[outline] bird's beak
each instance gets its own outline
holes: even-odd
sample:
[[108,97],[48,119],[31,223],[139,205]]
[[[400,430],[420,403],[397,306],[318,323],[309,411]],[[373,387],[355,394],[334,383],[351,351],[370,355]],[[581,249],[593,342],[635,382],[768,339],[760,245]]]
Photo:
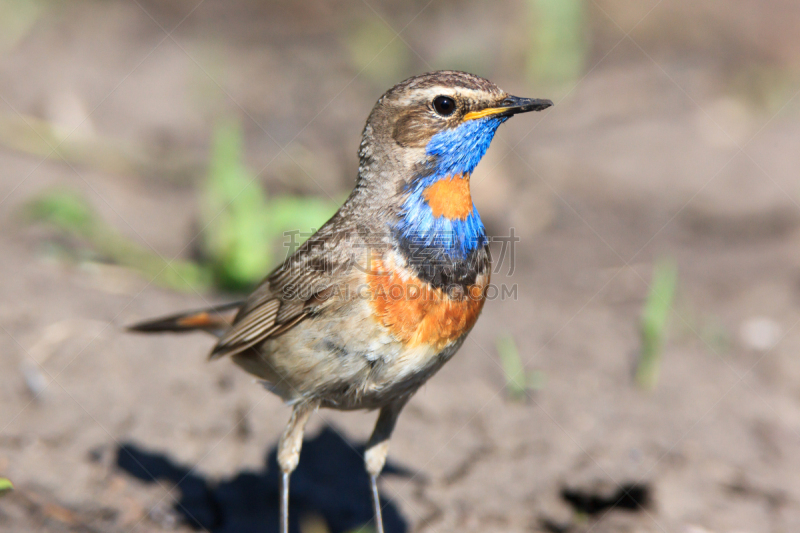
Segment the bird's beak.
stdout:
[[552,106],[553,102],[547,99],[534,99],[509,96],[502,101],[499,105],[467,113],[463,119],[465,121],[487,117],[497,118],[502,117],[509,117],[515,114],[533,111],[540,111]]

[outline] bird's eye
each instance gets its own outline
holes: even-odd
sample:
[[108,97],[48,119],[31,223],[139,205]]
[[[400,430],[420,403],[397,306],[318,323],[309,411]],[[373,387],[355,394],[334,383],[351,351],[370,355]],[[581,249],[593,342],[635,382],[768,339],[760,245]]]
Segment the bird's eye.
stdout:
[[452,115],[456,108],[456,103],[452,98],[445,96],[437,96],[433,101],[433,107],[437,113],[443,116],[447,116]]

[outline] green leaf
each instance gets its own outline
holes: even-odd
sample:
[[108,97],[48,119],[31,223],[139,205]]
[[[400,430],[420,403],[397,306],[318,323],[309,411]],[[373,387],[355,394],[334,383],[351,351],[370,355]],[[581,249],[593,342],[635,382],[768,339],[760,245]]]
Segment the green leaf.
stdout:
[[498,338],[496,342],[497,350],[501,360],[501,364],[504,372],[508,394],[511,399],[516,401],[520,401],[524,399],[526,395],[527,385],[527,380],[523,364],[520,357],[515,341],[509,334]]
[[282,196],[273,198],[270,204],[270,215],[271,223],[276,227],[306,232],[317,229],[323,224],[335,213],[337,206],[332,202],[313,197]]
[[219,285],[224,288],[236,290],[246,290],[259,281],[268,271],[272,262],[267,202],[266,196],[257,179],[243,164],[242,132],[239,123],[229,120],[219,123],[215,129],[208,176],[204,184],[201,213],[204,251]]
[[310,237],[312,233],[321,227],[336,211],[337,205],[321,198],[311,197],[281,196],[272,198],[269,204],[270,224],[275,229],[273,241],[279,243],[278,252],[283,259],[295,251],[297,247]]
[[527,67],[528,75],[534,82],[562,84],[578,79],[584,68],[589,51],[589,43],[587,38],[588,18],[585,0],[527,0],[531,20],[529,25],[532,40]]
[[0,478],[0,496],[4,495],[14,490],[13,484],[6,478]]
[[246,167],[243,161],[243,143],[241,127],[236,121],[223,121],[216,126],[208,177],[204,183],[202,212],[203,242],[204,254],[220,287],[233,290],[247,290],[260,281],[276,263],[272,252],[280,242],[287,243],[284,232],[290,231],[299,232],[307,238],[313,230],[318,229],[335,211],[337,206],[331,202],[312,197],[283,196],[268,198],[259,181]]
[[650,289],[642,313],[640,323],[641,350],[636,373],[636,379],[641,388],[652,389],[656,386],[660,372],[661,356],[665,340],[667,320],[671,311],[677,284],[677,268],[672,260],[663,260],[655,263]]
[[82,240],[102,259],[136,270],[144,277],[162,286],[183,291],[202,291],[209,287],[211,278],[210,273],[204,268],[189,261],[175,260],[169,262],[150,250],[120,234],[116,229],[104,222],[83,196],[76,192],[57,189],[45,192],[27,203],[24,207],[27,218],[32,222],[49,224],[65,234]]
[[31,222],[43,222],[53,225],[62,230],[86,236],[91,232],[96,220],[96,216],[93,210],[86,200],[78,193],[68,190],[56,189],[45,193],[28,202],[25,207],[26,215]]

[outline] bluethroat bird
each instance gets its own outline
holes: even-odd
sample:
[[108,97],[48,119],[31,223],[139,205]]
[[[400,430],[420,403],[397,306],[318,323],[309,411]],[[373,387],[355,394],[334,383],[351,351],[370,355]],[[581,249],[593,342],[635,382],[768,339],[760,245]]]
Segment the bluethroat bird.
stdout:
[[412,77],[394,86],[379,99],[367,119],[360,146],[358,174],[354,190],[336,214],[265,279],[246,300],[214,308],[175,315],[134,325],[131,329],[142,332],[179,332],[203,330],[219,336],[209,358],[231,357],[236,364],[264,381],[266,387],[292,406],[292,413],[278,446],[277,458],[281,469],[280,531],[288,533],[289,477],[298,464],[305,426],[312,412],[321,407],[343,410],[380,409],[376,424],[363,456],[370,479],[377,532],[383,533],[377,478],[385,465],[390,437],[400,412],[413,394],[455,354],[481,313],[490,276],[490,257],[486,233],[470,194],[470,175],[488,148],[498,127],[512,115],[551,107],[552,101],[511,96],[486,79],[463,72],[440,71]]

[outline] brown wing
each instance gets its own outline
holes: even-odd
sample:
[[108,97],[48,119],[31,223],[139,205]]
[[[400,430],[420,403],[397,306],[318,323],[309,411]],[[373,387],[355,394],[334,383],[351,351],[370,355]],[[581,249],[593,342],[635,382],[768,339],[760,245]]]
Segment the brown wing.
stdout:
[[338,283],[342,283],[348,264],[347,252],[340,247],[344,231],[330,231],[328,224],[305,243],[277,269],[271,273],[247,299],[237,315],[231,328],[222,336],[210,355],[212,359],[239,353],[268,339],[284,333],[312,314],[320,311]]

